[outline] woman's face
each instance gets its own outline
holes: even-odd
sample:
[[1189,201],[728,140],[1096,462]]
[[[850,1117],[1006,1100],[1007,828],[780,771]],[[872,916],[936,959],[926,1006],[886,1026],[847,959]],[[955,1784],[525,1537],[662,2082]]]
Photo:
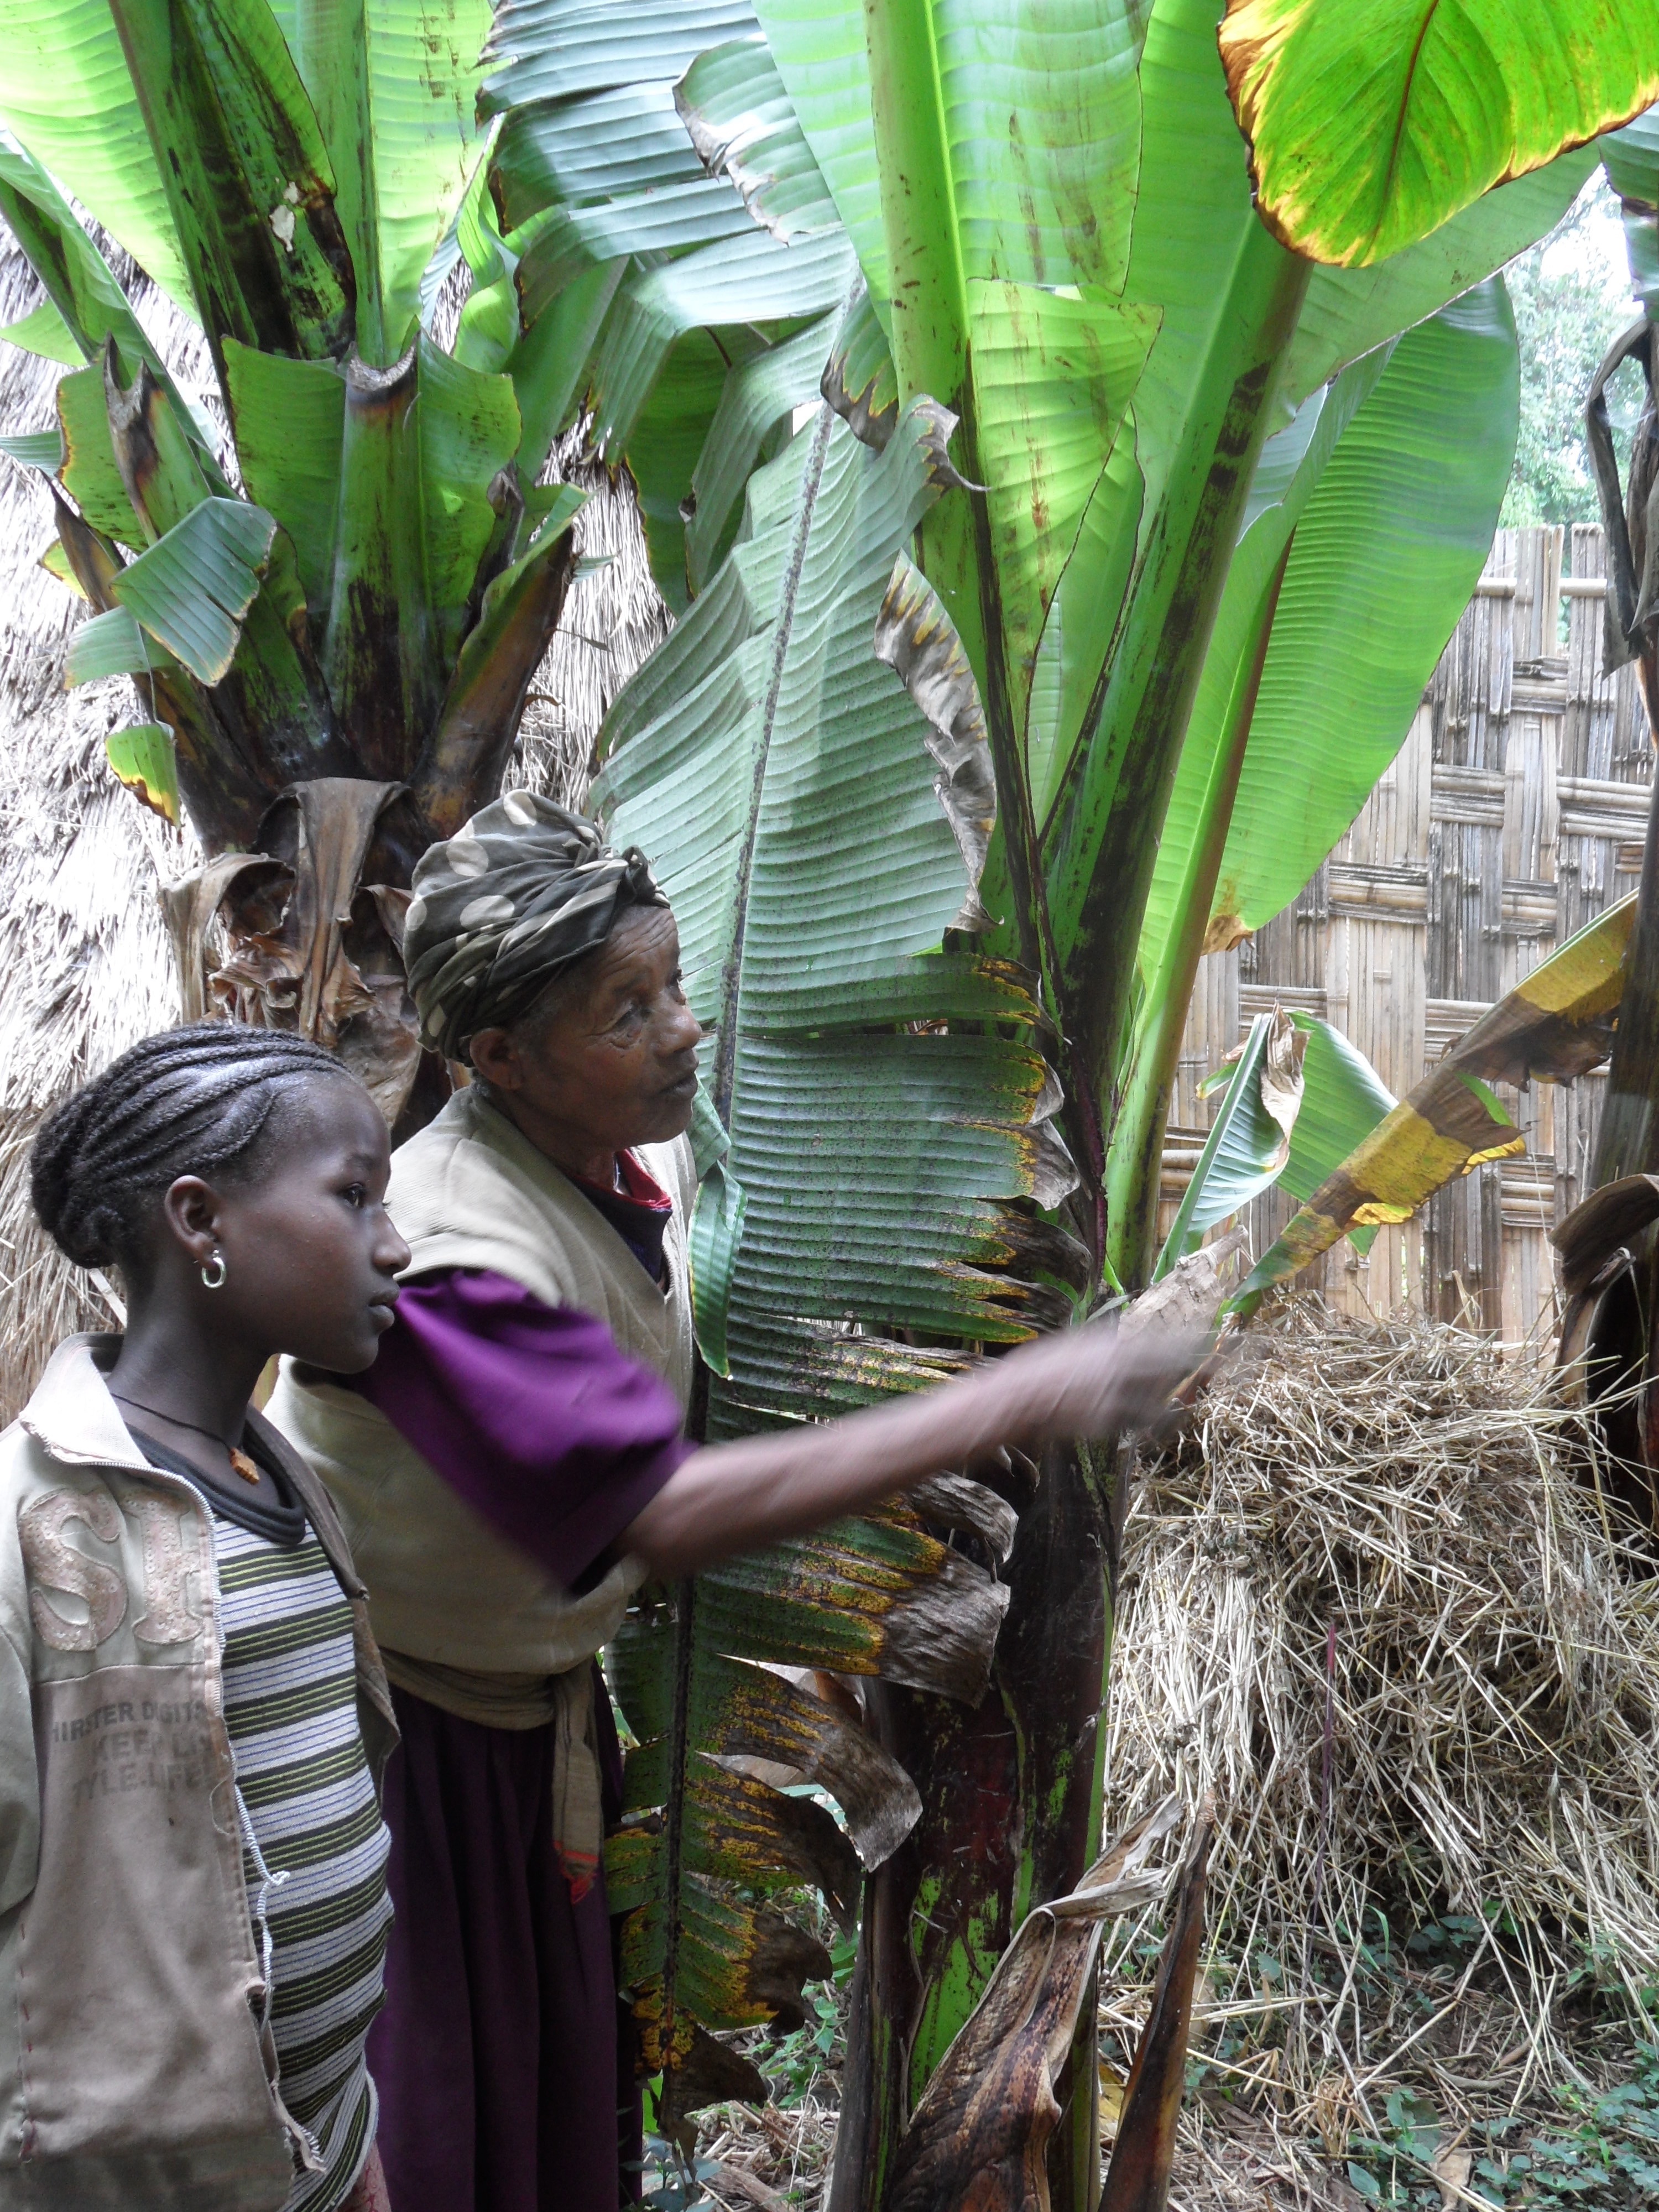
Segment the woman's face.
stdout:
[[585,1172],[586,1164],[632,1146],[669,1140],[689,1127],[696,1086],[696,1050],[702,1032],[682,990],[678,932],[667,908],[629,908],[568,991],[555,990],[547,1009],[535,1008],[513,1028],[480,1031],[470,1042],[473,1065],[499,1094],[525,1134],[562,1164]]

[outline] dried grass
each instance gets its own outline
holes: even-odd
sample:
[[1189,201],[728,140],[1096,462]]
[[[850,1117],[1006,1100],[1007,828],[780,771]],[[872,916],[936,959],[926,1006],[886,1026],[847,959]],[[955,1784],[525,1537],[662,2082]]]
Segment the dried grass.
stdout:
[[[1346,2181],[1350,2130],[1385,2131],[1388,2094],[1401,2087],[1434,2104],[1448,2136],[1516,2110],[1547,2122],[1563,2082],[1601,2087],[1624,2071],[1659,1960],[1658,1578],[1595,1492],[1595,1468],[1540,1369],[1503,1359],[1485,1340],[1408,1317],[1384,1326],[1348,1324],[1310,1299],[1249,1339],[1240,1364],[1206,1401],[1201,1426],[1139,1474],[1126,1530],[1108,1748],[1108,1829],[1174,1787],[1192,1804],[1217,1800],[1207,1959],[1193,2047],[1206,2063],[1182,2116],[1171,2212],[1352,2212],[1364,2202]],[[762,2116],[724,2107],[717,2155],[792,2205],[819,2207],[834,2119],[835,2061],[805,2106]],[[1121,1928],[1102,1972],[1103,2057],[1122,2072],[1148,2004],[1155,1927]],[[1407,1938],[1451,1914],[1474,1923],[1463,1949],[1410,1950]],[[731,2208],[766,2201],[717,2176],[711,2194]]]
[[[1107,1757],[1109,1828],[1170,1789],[1217,1802],[1207,2015],[1196,2041],[1212,2058],[1207,2079],[1247,2110],[1309,2188],[1308,2138],[1340,2148],[1350,2124],[1376,2128],[1389,2087],[1409,2084],[1460,2125],[1547,2100],[1554,2085],[1602,2074],[1587,1996],[1612,1992],[1641,2020],[1659,1973],[1659,1778],[1654,1755],[1659,1680],[1659,1586],[1639,1546],[1597,1494],[1595,1464],[1540,1368],[1504,1360],[1486,1340],[1414,1318],[1361,1328],[1309,1300],[1258,1335],[1192,1434],[1140,1474],[1126,1529]],[[1103,2022],[1123,2051],[1144,2011],[1150,1969],[1126,1930],[1103,1975]],[[1451,1915],[1468,1922],[1466,1943],[1412,1950],[1407,1939]],[[1205,2137],[1201,2105],[1187,2127],[1194,2159]]]

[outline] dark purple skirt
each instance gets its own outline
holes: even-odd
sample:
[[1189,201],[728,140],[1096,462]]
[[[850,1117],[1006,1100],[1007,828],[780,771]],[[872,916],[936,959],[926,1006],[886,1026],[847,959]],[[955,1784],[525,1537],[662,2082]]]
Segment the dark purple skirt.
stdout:
[[[392,1836],[389,1876],[396,1914],[386,1963],[386,2004],[370,2034],[368,2057],[380,2094],[379,2141],[393,2212],[611,2212],[636,2197],[641,2133],[632,2025],[618,2002],[612,1932],[601,1882],[575,1905],[551,1849],[552,1729],[496,1730],[456,1717],[400,1689],[392,1692],[404,1741],[386,1770],[384,1810]],[[594,1699],[602,1732],[610,1729],[610,1705],[602,1692]],[[613,1789],[619,1771],[612,1736],[605,1764]]]

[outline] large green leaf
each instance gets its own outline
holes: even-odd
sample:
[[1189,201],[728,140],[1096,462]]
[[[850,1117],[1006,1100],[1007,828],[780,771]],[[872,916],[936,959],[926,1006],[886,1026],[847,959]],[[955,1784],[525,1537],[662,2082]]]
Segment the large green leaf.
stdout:
[[[671,606],[681,611],[729,544],[744,476],[793,397],[757,428],[749,419],[778,380],[793,393],[802,380],[793,349],[744,392],[742,369],[846,297],[854,268],[745,6],[731,0],[681,0],[627,17],[579,0],[528,0],[498,11],[483,108],[504,116],[489,173],[493,209],[469,196],[459,214],[457,240],[475,276],[458,350],[474,367],[505,367],[517,385],[525,428],[520,467],[538,462],[554,430],[586,401],[594,442],[613,459],[626,459],[640,491],[653,574]],[[771,190],[753,135],[763,129],[773,153],[787,153],[773,222],[794,246],[758,227],[732,177],[759,207]],[[731,371],[732,387],[716,450],[693,484]],[[714,507],[690,546],[687,528],[708,486]],[[714,174],[706,169],[677,100],[692,115]]]
[[217,684],[228,673],[243,621],[258,593],[276,532],[275,517],[245,501],[210,497],[123,571],[113,585],[116,599],[157,641],[172,653],[203,683]]
[[874,132],[869,58],[863,27],[851,9],[824,6],[823,0],[763,0],[757,13],[770,52],[820,173],[823,176],[872,295],[885,314],[890,284]]
[[226,390],[242,478],[251,498],[274,514],[293,544],[307,601],[314,608],[325,609],[331,584],[345,402],[345,383],[335,367],[258,353],[229,340],[225,343]]
[[519,450],[522,425],[510,378],[503,374],[486,375],[461,366],[423,337],[418,341],[419,379],[415,415],[420,451],[422,526],[427,592],[446,674],[459,648],[481,562],[495,531],[498,517],[490,496],[492,486]]
[[676,80],[705,49],[753,30],[755,17],[748,0],[665,0],[653,8],[619,9],[602,0],[504,0],[495,13],[486,58],[497,67],[482,87],[478,105],[483,116],[580,96],[624,84]]
[[[964,277],[1036,285],[1094,285],[1109,293],[1122,283],[1139,152],[1138,49],[1142,16],[1139,9],[1078,0],[1042,7],[1026,0],[950,0],[933,12],[930,38],[949,174],[948,193]],[[872,114],[884,88],[873,83],[859,11],[823,9],[820,0],[762,0],[757,9],[775,62],[877,300],[891,297],[892,276],[881,204]],[[937,240],[939,250],[956,250],[956,241]]]
[[1285,1016],[1266,1013],[1256,1016],[1233,1066],[1194,1171],[1181,1200],[1153,1276],[1160,1279],[1187,1253],[1196,1250],[1206,1230],[1236,1212],[1280,1177],[1290,1156],[1291,1134],[1301,1101],[1300,1075],[1291,1049],[1296,1033]]
[[690,330],[712,325],[750,324],[818,316],[847,296],[856,273],[851,252],[840,234],[811,238],[787,247],[752,225],[748,231],[653,267],[641,266],[625,280],[613,301],[595,358],[591,389],[594,441],[600,449],[624,446],[677,341]]
[[705,173],[677,110],[672,82],[623,80],[610,88],[580,97],[512,106],[505,115],[492,156],[492,187],[502,222],[511,231],[550,206],[581,206],[621,194],[659,190],[696,181]]
[[694,587],[704,580],[691,567],[686,495],[714,428],[734,366],[741,366],[747,349],[739,344],[734,365],[720,337],[708,331],[693,330],[677,343],[630,430],[627,446],[629,466],[636,485],[653,578],[668,606],[677,617],[686,611]]
[[230,336],[257,349],[319,358],[343,356],[354,335],[355,281],[334,202],[333,177],[314,111],[266,0],[110,0],[200,319],[218,364],[220,341]]
[[1076,552],[1079,524],[1097,489],[1159,321],[1155,310],[1067,296],[1034,285],[973,281],[968,289],[976,430],[975,460],[986,488],[1016,728],[1022,725],[1040,637],[1062,571]]
[[[914,1036],[907,1028],[963,959],[935,951],[963,899],[962,860],[933,790],[927,721],[869,649],[896,550],[949,477],[936,410],[918,404],[878,456],[825,410],[750,485],[749,521],[731,557],[665,649],[621,696],[606,728],[612,756],[599,791],[617,832],[651,851],[679,914],[693,1001],[713,1027],[712,1093],[732,1133],[732,1164],[750,1197],[729,1320],[733,1379],[718,1393],[721,1406],[798,1403],[781,1368],[833,1370],[834,1323],[850,1301],[878,1336],[902,1326],[980,1338],[1021,1334],[1027,1315],[1065,1310],[1022,1273],[1044,1241],[1006,1202],[1042,1176],[1043,1144],[1027,1135],[1044,1074],[1030,1038]],[[970,962],[966,981],[1018,1020],[1018,994]],[[870,824],[855,866],[838,860],[852,818]],[[878,1368],[878,1345],[864,1343],[860,1363]]]
[[1342,432],[1386,366],[1384,349],[1304,403],[1294,421],[1266,445],[1257,468],[1177,767],[1140,928],[1135,1021],[1122,1067],[1108,1157],[1110,1255],[1120,1280],[1139,1280],[1153,1240],[1164,1133],[1191,991],[1206,937],[1210,904],[1248,745],[1261,672],[1293,532]]
[[1067,659],[1079,638],[1103,659],[1066,672],[1063,696],[1082,715],[1077,732],[1062,721],[1057,750],[1065,764],[1042,837],[1048,920],[1079,1093],[1104,1085],[1122,1039],[1137,939],[1170,789],[1226,571],[1217,544],[1232,545],[1269,412],[1273,386],[1309,273],[1269,237],[1252,211],[1215,52],[1210,0],[1159,0],[1148,26],[1142,67],[1143,148],[1127,297],[1160,313],[1158,331],[1134,395],[1135,465],[1145,488],[1139,505],[1130,479],[1089,556],[1103,575],[1124,575],[1123,539],[1139,520],[1133,588],[1109,631],[1066,619],[1060,641]]
[[146,358],[159,375],[162,368],[107,265],[52,179],[32,155],[6,133],[0,133],[0,210],[44,283],[76,351],[57,356],[75,365],[97,358],[106,338],[115,337],[131,373]]
[[[730,1283],[725,1344],[729,1376],[714,1382],[709,1418],[718,1433],[913,1386],[949,1362],[900,1341],[1012,1336],[1065,1311],[1079,1256],[1026,1209],[1065,1188],[1064,1158],[1042,1120],[1047,1076],[1021,981],[997,965],[939,949],[964,895],[963,860],[933,787],[933,723],[871,648],[896,562],[919,517],[951,480],[939,410],[917,402],[877,453],[827,407],[750,481],[745,522],[734,550],[662,650],[622,694],[605,726],[608,760],[598,795],[613,836],[644,845],[676,907],[690,995],[709,1028],[707,1078],[748,1203]],[[690,2025],[738,2026],[769,2008],[757,1959],[800,1952],[745,1896],[805,1875],[845,1897],[854,1871],[846,1851],[685,1748],[789,1759],[731,1733],[730,1698],[757,1688],[734,1656],[866,1673],[976,1698],[1002,1594],[903,1515],[842,1525],[705,1577],[623,1646],[617,1687],[642,1747],[629,1763],[629,1801],[655,1824],[624,1832],[611,1856],[612,1894],[631,1910],[623,1937],[653,2056],[689,2074],[668,2097],[677,2110],[710,2094]],[[923,1658],[920,1623],[949,1619],[964,1633]],[[916,652],[885,646],[935,711]]]
[[1198,879],[1205,842],[1226,837],[1236,788],[1224,753],[1229,744],[1247,747],[1253,722],[1254,698],[1241,696],[1274,617],[1285,552],[1346,429],[1388,368],[1389,354],[1381,350],[1305,401],[1293,422],[1263,447],[1189,722],[1165,820],[1142,928],[1140,964],[1150,995],[1158,995],[1152,979],[1195,901],[1204,907],[1200,932],[1206,921],[1220,846],[1208,854],[1208,873]]
[[[1405,735],[1425,682],[1478,575],[1507,480],[1516,418],[1516,357],[1498,279],[1386,348],[1371,353],[1304,402],[1294,422],[1264,447],[1182,749],[1142,923],[1138,956],[1142,988],[1110,1146],[1111,1252],[1119,1274],[1136,1275],[1153,1231],[1159,1153],[1188,999],[1202,950],[1230,943],[1289,902],[1351,819]],[[1346,670],[1340,699],[1324,684],[1329,655]]]
[[160,656],[127,610],[117,605],[80,623],[71,635],[65,662],[64,680],[66,689],[120,674],[133,674],[148,670]]
[[[1304,1097],[1291,1131],[1289,1156],[1279,1180],[1281,1187],[1299,1200],[1306,1200],[1398,1103],[1366,1058],[1342,1032],[1323,1019],[1297,1011],[1289,1018],[1308,1039],[1302,1066]],[[1376,1228],[1356,1228],[1349,1231],[1350,1241],[1364,1252],[1375,1239]]]
[[411,733],[431,730],[445,676],[427,593],[421,533],[421,450],[416,422],[419,354],[413,349],[394,368],[380,371],[355,359],[346,363],[337,514],[328,613],[319,657],[336,714],[352,733],[358,757],[379,781],[406,775]]
[[1296,407],[1340,368],[1436,311],[1498,270],[1553,229],[1589,178],[1595,165],[1596,151],[1585,148],[1565,154],[1543,167],[1485,195],[1417,244],[1370,266],[1354,269],[1323,266],[1312,277],[1286,359],[1280,386],[1280,403]]
[[769,437],[800,407],[817,398],[836,326],[836,319],[825,318],[773,347],[732,365],[723,378],[718,404],[692,472],[693,514],[687,535],[687,564],[693,589],[701,589],[731,544],[746,485]]
[[[1419,696],[1483,567],[1510,469],[1518,412],[1518,368],[1513,320],[1501,279],[1492,279],[1403,337],[1375,391],[1343,435],[1300,520],[1275,616],[1211,915],[1257,928],[1294,897],[1356,813],[1407,733]],[[1343,670],[1340,689],[1328,681],[1333,664]]]
[[838,227],[839,216],[764,40],[757,35],[712,49],[697,58],[676,88],[676,106],[708,174],[725,176],[739,193],[754,218],[785,242]]
[[0,329],[0,339],[23,350],[70,367],[78,367],[86,358],[86,352],[55,305],[49,298],[22,318]]
[[89,366],[60,380],[56,394],[64,455],[58,478],[91,526],[106,536],[136,546],[148,542],[118,465],[111,435],[104,373],[100,366]]
[[1659,22],[1644,0],[1464,0],[1455,7],[1419,0],[1229,0],[1220,44],[1240,124],[1251,143],[1253,172],[1264,217],[1289,246],[1321,261],[1358,266],[1382,260],[1431,233],[1492,187],[1538,168],[1644,110],[1659,94]]
[[111,733],[106,739],[106,757],[118,779],[145,805],[176,828],[179,822],[179,793],[173,732],[164,726],[152,723],[126,727]]
[[423,269],[452,216],[482,147],[474,101],[482,76],[481,53],[492,17],[489,0],[287,0],[285,28],[298,70],[314,105],[332,167],[340,218],[356,277],[356,340],[367,360],[384,367],[398,357],[410,341]]
[[73,194],[188,314],[196,312],[189,274],[109,0],[11,0],[0,21],[0,115],[34,158]]

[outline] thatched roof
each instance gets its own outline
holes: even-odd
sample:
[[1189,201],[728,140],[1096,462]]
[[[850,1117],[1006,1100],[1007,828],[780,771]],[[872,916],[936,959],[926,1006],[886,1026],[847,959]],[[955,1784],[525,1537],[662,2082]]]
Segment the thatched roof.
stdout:
[[[99,1289],[60,1258],[36,1225],[27,1198],[27,1152],[44,1110],[142,1036],[179,1019],[179,996],[157,890],[195,865],[195,843],[143,809],[116,781],[103,756],[106,733],[137,718],[131,686],[123,678],[65,693],[61,678],[67,642],[81,605],[37,562],[53,534],[50,499],[40,477],[0,458],[0,718],[7,771],[0,795],[0,1419],[9,1419],[33,1386],[45,1357],[66,1332],[109,1324],[110,1310]],[[509,777],[580,804],[594,737],[611,696],[668,626],[648,571],[631,490],[577,465],[574,439],[562,449],[568,473],[593,483],[593,495],[576,525],[579,552],[608,558],[574,581],[560,634],[533,686],[521,754]],[[167,302],[140,277],[133,286],[135,307],[186,393],[215,410],[204,343]],[[0,428],[9,432],[51,428],[58,366],[0,344]],[[44,295],[21,254],[0,224],[0,324],[22,317]]]

